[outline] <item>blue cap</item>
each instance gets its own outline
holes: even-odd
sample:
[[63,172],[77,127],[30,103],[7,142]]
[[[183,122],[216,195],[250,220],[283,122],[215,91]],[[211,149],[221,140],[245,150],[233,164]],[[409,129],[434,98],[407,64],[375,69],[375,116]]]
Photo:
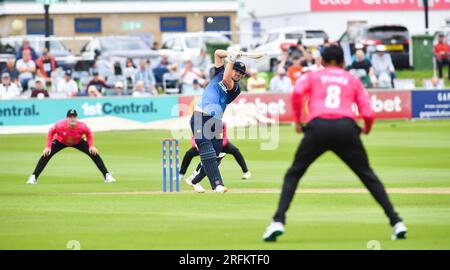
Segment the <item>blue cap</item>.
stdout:
[[244,63],[240,61],[236,61],[234,64],[233,69],[238,71],[244,74],[246,74],[246,67]]

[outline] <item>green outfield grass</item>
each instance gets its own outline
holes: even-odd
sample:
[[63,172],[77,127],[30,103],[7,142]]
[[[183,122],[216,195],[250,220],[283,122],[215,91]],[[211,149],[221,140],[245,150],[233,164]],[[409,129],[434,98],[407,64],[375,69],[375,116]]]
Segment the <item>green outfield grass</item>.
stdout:
[[[119,182],[107,186],[92,162],[83,154],[74,149],[67,149],[55,156],[41,176],[38,186],[29,186],[25,184],[45,144],[45,135],[0,135],[0,249],[65,249],[69,240],[79,240],[82,249],[366,249],[369,240],[381,241],[381,249],[450,249],[450,126],[450,121],[387,121],[377,122],[372,135],[363,137],[373,166],[387,188],[448,190],[443,194],[391,194],[391,199],[409,227],[409,238],[405,241],[391,241],[387,218],[369,194],[341,193],[298,193],[288,214],[286,233],[277,243],[263,243],[261,237],[272,216],[278,200],[279,193],[256,193],[261,189],[279,189],[285,172],[290,163],[301,136],[296,135],[290,126],[280,127],[280,145],[275,151],[261,151],[259,140],[233,140],[245,156],[253,176],[249,181],[240,180],[241,172],[232,157],[226,157],[221,166],[226,185],[231,189],[228,194],[194,194],[182,183],[182,192],[178,194],[159,194],[162,188],[161,165],[161,138],[171,136],[167,131],[106,132],[94,134],[96,145],[107,165]],[[363,188],[362,184],[332,153],[326,153],[312,166],[302,181],[299,189],[312,190]],[[188,149],[190,140],[181,140],[181,153]]]

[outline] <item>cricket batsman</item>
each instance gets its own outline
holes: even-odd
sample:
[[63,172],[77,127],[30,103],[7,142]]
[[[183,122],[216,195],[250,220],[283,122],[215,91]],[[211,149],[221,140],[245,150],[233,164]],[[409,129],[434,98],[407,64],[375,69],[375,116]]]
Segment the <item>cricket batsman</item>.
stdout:
[[199,151],[202,167],[211,184],[212,189],[217,193],[224,193],[228,191],[225,187],[219,170],[217,158],[222,150],[222,135],[223,125],[221,120],[227,105],[231,103],[241,92],[239,82],[244,76],[246,72],[245,64],[239,61],[240,53],[237,49],[231,48],[228,51],[222,50],[215,50],[215,74],[207,86],[203,94],[195,107],[190,123],[194,138]]
[[[273,222],[267,228],[263,236],[264,241],[276,241],[277,237],[283,234],[287,211],[295,193],[299,181],[309,167],[320,155],[329,150],[333,151],[360,179],[383,209],[388,218],[393,229],[392,238],[393,240],[406,238],[407,229],[390,201],[383,185],[370,166],[365,149],[360,138],[360,133],[369,134],[374,122],[374,114],[370,106],[369,97],[361,82],[342,68],[344,64],[344,54],[342,49],[335,44],[325,48],[322,53],[325,69],[319,71],[307,73],[297,80],[291,98],[294,115],[296,133],[305,133],[295,155],[294,161],[286,173],[278,206],[273,218]],[[302,104],[306,96],[308,100],[309,113],[306,119],[307,124],[303,128],[301,124],[302,114]],[[364,125],[362,129],[355,122],[356,117],[351,107],[355,102],[364,121]]]
[[93,142],[93,136],[91,131],[86,124],[78,120],[77,115],[77,111],[71,108],[67,113],[67,118],[56,123],[49,131],[47,137],[47,145],[43,151],[43,154],[38,162],[33,174],[28,179],[27,183],[32,185],[37,184],[37,179],[47,164],[54,155],[66,147],[73,147],[88,155],[94,162],[103,175],[105,183],[112,183],[116,181],[108,171],[105,166]]

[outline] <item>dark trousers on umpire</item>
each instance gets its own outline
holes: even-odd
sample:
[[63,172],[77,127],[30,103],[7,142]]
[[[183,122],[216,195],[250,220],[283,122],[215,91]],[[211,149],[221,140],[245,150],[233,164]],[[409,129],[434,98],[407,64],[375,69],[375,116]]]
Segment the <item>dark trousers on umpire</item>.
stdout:
[[[246,163],[244,158],[239,149],[230,142],[228,142],[226,146],[222,148],[222,152],[233,155],[239,165],[244,173],[248,172],[247,164]],[[193,158],[199,155],[199,152],[197,148],[193,147],[192,147],[184,155],[180,169],[180,174],[185,175],[190,163]]]
[[381,206],[388,217],[392,226],[401,220],[390,201],[383,185],[370,166],[365,149],[360,138],[361,130],[351,118],[331,119],[333,120],[316,118],[311,121],[304,129],[304,137],[297,150],[294,161],[285,176],[278,208],[273,218],[275,221],[285,223],[286,214],[295,193],[299,181],[313,161],[325,152],[329,150],[333,151],[340,159],[344,161],[359,178],[370,192],[375,199]]
[[[41,156],[41,157],[33,173],[37,179],[47,164],[54,155],[60,151],[69,146],[67,146],[56,140],[53,140],[51,149],[51,153],[47,156]],[[103,161],[98,154],[94,156],[89,153],[89,145],[85,140],[81,140],[77,145],[70,146],[75,148],[88,155],[94,162],[103,175],[104,177],[108,172],[105,166]]]

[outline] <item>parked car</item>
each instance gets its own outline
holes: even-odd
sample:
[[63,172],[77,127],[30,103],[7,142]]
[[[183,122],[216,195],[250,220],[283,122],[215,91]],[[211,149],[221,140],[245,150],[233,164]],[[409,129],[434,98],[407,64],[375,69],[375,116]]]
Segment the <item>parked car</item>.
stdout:
[[[45,35],[33,35],[31,36],[13,36],[1,39],[1,43],[6,46],[12,47],[14,51],[8,50],[12,55],[10,56],[14,57],[17,51],[20,47],[24,39],[28,39],[30,42],[30,46],[35,50],[37,55],[40,56],[42,52],[45,47]],[[69,68],[73,67],[76,63],[76,59],[70,49],[66,48],[62,42],[62,41],[55,37],[50,37],[49,44],[50,45],[49,50],[50,52],[55,58],[57,65],[65,68]]]
[[175,34],[170,36],[165,40],[159,53],[162,55],[167,55],[172,62],[179,62],[183,59],[188,58],[194,59],[199,56],[201,48],[206,48],[206,42],[216,43],[220,43],[227,44],[228,47],[232,44],[230,40],[225,36],[219,33],[197,32],[193,33],[185,33]]
[[375,47],[380,44],[385,45],[386,49],[390,54],[394,65],[396,69],[410,68],[409,50],[410,52],[410,37],[408,29],[406,27],[399,25],[380,25],[372,26],[365,24],[359,24],[349,27],[339,39],[339,44],[348,43],[350,47],[350,52],[354,54],[356,45],[361,43],[369,54],[375,51]]

